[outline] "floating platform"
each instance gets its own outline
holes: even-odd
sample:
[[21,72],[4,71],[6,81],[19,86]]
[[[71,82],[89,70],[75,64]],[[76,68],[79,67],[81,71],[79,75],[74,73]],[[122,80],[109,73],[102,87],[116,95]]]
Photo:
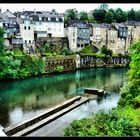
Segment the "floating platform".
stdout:
[[84,93],[92,94],[101,96],[105,94],[105,91],[101,89],[89,88],[85,88],[84,91]]

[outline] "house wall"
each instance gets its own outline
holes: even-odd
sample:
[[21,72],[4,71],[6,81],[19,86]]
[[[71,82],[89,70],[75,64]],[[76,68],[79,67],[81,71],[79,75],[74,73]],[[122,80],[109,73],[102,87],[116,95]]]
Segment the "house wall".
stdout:
[[48,22],[46,23],[47,29],[48,34],[51,34],[53,38],[54,37],[65,37],[65,35],[64,31],[65,33],[64,28],[64,22]]
[[99,49],[100,49],[105,45],[106,47],[106,28],[94,27],[92,27],[92,32],[93,36],[92,37],[92,44],[94,45]]
[[69,45],[70,51],[71,49],[74,53],[75,52],[79,50],[79,48],[77,48],[77,27],[67,27],[67,34]]
[[[32,22],[29,21],[25,21],[24,23],[20,24],[20,30],[21,36],[23,39],[23,46],[28,45],[34,45],[34,25],[30,23]],[[26,26],[26,30],[25,28]],[[30,30],[29,28],[30,26]]]

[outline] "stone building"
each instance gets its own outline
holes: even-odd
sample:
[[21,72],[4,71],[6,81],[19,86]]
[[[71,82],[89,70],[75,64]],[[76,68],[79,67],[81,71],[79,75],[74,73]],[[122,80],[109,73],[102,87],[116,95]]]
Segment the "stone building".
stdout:
[[90,39],[91,33],[90,26],[88,24],[80,22],[73,22],[69,23],[66,29],[66,33],[68,38],[69,46],[70,50],[74,51],[72,52],[77,52],[79,51],[86,46],[90,44]]

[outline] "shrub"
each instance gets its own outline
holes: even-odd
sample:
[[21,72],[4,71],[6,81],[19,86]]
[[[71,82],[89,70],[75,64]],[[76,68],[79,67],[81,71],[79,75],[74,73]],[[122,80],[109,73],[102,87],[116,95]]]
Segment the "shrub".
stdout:
[[23,52],[19,49],[14,49],[13,52],[13,54],[18,56],[23,55]]
[[63,68],[65,67],[57,65],[54,69],[56,73],[57,72],[61,72],[65,69]]

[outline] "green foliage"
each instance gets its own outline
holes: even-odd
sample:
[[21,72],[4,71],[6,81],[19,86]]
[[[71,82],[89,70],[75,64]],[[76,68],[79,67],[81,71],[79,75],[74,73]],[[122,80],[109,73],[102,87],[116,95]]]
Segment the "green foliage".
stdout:
[[131,21],[131,20],[135,21],[136,14],[133,8],[129,11],[128,12],[128,20]]
[[85,22],[89,21],[88,20],[88,16],[87,12],[81,11],[79,14],[79,19]]
[[90,45],[89,45],[85,47],[78,52],[82,53],[85,54],[85,55],[94,53],[92,51],[92,49]]
[[119,114],[118,116],[116,110],[113,111],[109,113],[111,114],[107,114],[103,112],[101,112],[97,113],[97,114],[90,118],[84,118],[80,120],[76,120],[72,122],[70,126],[64,129],[65,136],[132,136],[135,131],[132,126],[130,122],[130,118],[129,118],[122,116],[120,118]]
[[66,47],[65,46],[62,50],[62,54],[65,55],[71,55],[73,53]]
[[103,54],[107,55],[112,56],[113,52],[111,49],[107,49],[106,47],[102,47],[101,52]]
[[19,56],[23,55],[23,52],[19,49],[17,48],[13,50],[13,54],[17,56]]
[[50,53],[51,51],[49,44],[46,43],[43,47],[43,52],[46,53]]
[[73,20],[77,20],[78,18],[78,12],[75,8],[73,9],[67,9],[65,13],[66,17],[65,15],[65,21]]
[[112,12],[108,11],[109,12],[106,12],[104,20],[105,23],[110,23],[114,22],[114,16]]
[[0,27],[0,54],[1,56],[4,50],[4,40],[3,36],[5,31],[4,30],[4,29]]
[[90,23],[94,23],[95,21],[94,16],[90,14],[88,16],[88,20]]
[[106,11],[101,9],[95,9],[93,13],[94,19],[99,22],[103,23],[105,17]]
[[1,70],[0,74],[0,78],[3,79],[3,78],[6,79],[18,79],[18,72],[20,69],[21,61],[13,58],[13,56],[1,56],[0,59],[0,72]]
[[120,8],[117,8],[115,12],[115,19],[117,23],[119,23],[127,21],[127,13]]
[[64,70],[64,66],[57,65],[54,69],[56,73],[57,72],[62,72]]
[[139,95],[133,99],[133,103],[135,107],[139,108],[140,106],[140,95]]

